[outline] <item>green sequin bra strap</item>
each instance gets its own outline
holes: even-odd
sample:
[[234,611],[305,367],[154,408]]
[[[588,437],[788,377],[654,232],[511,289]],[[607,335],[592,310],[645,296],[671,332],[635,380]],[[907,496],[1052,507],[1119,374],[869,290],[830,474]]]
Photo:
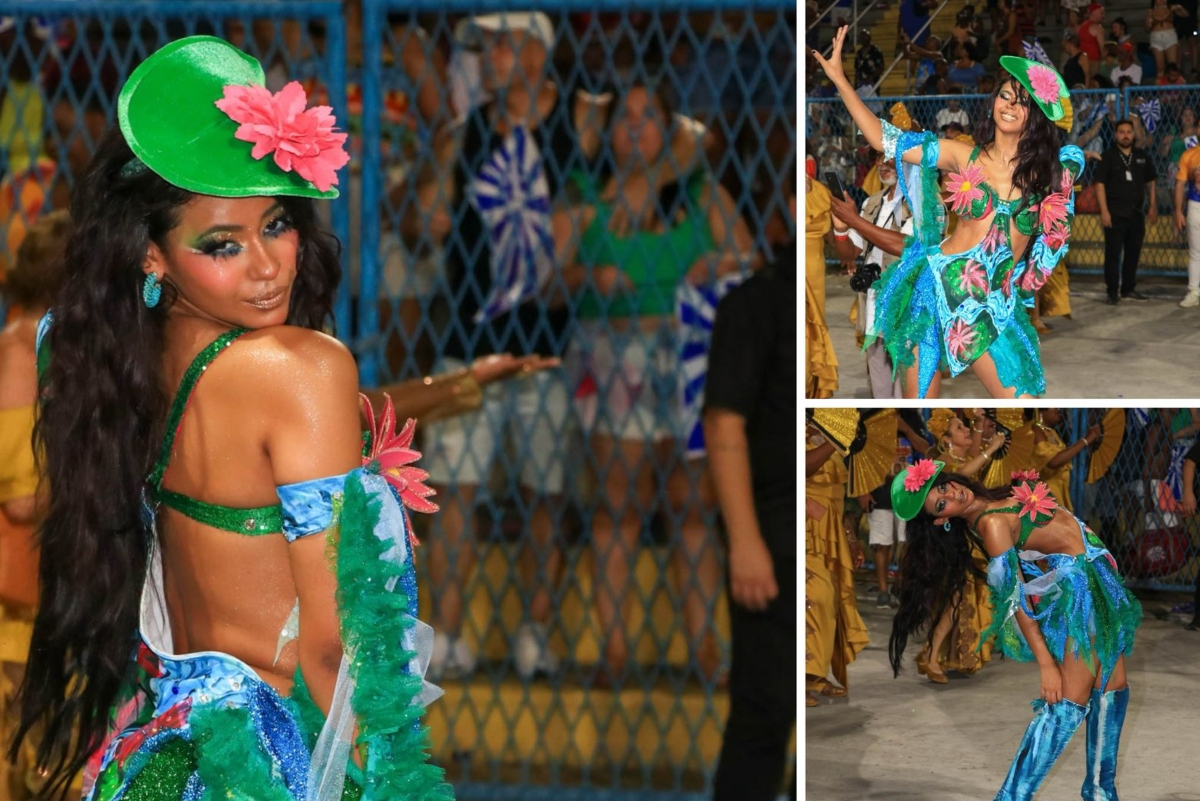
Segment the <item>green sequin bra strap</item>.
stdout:
[[249,330],[244,328],[234,328],[220,335],[197,355],[183,376],[169,412],[165,427],[163,440],[158,459],[149,477],[149,482],[156,492],[161,490],[162,482],[182,419],[192,393],[201,375],[218,355]]

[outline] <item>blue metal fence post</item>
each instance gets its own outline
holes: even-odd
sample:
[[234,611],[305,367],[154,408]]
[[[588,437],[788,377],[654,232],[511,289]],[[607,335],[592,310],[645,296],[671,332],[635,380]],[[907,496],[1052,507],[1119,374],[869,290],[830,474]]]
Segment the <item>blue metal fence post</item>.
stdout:
[[[345,22],[340,12],[326,18],[326,54],[329,64],[329,100],[338,119],[344,121],[349,120],[346,93],[346,68],[347,48]],[[348,345],[353,345],[355,332],[351,331],[351,299],[354,289],[351,285],[348,252],[343,248],[342,257],[343,273],[335,299],[334,314],[339,338]],[[332,202],[331,220],[334,233],[342,243],[349,243],[350,224],[349,171],[347,167],[342,185],[346,189]]]
[[[1089,460],[1087,447],[1074,457],[1070,483],[1071,500],[1077,516],[1083,519],[1091,510],[1085,509],[1086,493],[1085,487]],[[1088,409],[1072,409],[1070,417],[1071,421],[1072,442],[1085,435],[1087,430]]]
[[360,383],[371,388],[377,384],[381,343],[379,328],[378,296],[379,292],[379,258],[381,234],[380,205],[382,158],[382,92],[380,66],[383,62],[383,22],[388,5],[378,0],[363,0],[363,54],[362,77],[363,106],[362,119],[362,157],[360,256],[360,280],[358,300],[359,316],[356,344],[366,343],[366,347],[355,347],[359,360]]

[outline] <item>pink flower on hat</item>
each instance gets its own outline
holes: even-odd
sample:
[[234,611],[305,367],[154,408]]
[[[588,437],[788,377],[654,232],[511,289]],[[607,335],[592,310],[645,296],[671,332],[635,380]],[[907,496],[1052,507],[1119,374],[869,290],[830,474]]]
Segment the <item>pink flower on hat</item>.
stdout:
[[1028,75],[1033,94],[1041,103],[1052,104],[1058,101],[1060,89],[1058,75],[1051,69],[1043,65],[1034,65],[1029,68]]
[[348,163],[350,157],[343,147],[348,134],[334,132],[335,119],[329,106],[317,106],[306,109],[307,97],[300,83],[293,80],[273,96],[264,86],[225,85],[223,98],[214,104],[240,125],[235,138],[255,144],[251,156],[258,160],[272,153],[276,165],[285,172],[294,172],[323,192],[338,183],[336,171]]
[[912,492],[919,490],[934,474],[936,470],[934,462],[928,459],[923,459],[906,468],[905,476],[903,484],[905,491]]
[[1037,482],[1040,477],[1038,471],[1030,469],[1028,470],[1019,470],[1011,472],[1011,479],[1014,481],[1030,481]]

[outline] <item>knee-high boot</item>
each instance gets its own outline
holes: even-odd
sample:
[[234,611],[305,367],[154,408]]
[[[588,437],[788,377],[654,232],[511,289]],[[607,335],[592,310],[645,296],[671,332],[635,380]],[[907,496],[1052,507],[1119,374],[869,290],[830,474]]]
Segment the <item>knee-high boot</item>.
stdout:
[[1088,712],[1088,707],[1064,699],[1056,704],[1048,704],[1040,700],[1034,701],[1035,714],[1025,733],[1004,783],[994,801],[1031,801],[1051,768],[1070,740]]
[[1118,748],[1129,700],[1129,688],[1104,692],[1094,688],[1091,695],[1090,710],[1087,722],[1087,762],[1086,775],[1081,794],[1083,801],[1119,801],[1115,786],[1115,778]]

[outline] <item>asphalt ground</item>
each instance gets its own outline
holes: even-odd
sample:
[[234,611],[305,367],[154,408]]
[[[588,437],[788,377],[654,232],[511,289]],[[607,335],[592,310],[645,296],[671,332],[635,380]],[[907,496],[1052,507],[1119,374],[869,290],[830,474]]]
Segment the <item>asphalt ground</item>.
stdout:
[[[820,706],[800,709],[804,720],[805,763],[804,796],[809,801],[991,801],[1004,779],[1032,713],[1029,703],[1040,693],[1039,673],[1035,664],[1006,661],[996,656],[972,678],[950,673],[950,684],[936,686],[915,671],[916,646],[906,651],[904,671],[894,680],[887,662],[887,642],[893,611],[875,608],[875,583],[860,573],[858,606],[870,633],[870,644],[849,667],[849,694],[846,700],[823,699]],[[1200,718],[1200,633],[1184,630],[1184,616],[1167,612],[1185,596],[1138,592],[1146,614],[1131,658],[1127,660],[1131,698],[1118,759],[1117,786],[1122,801],[1200,801],[1197,723]],[[1081,726],[1037,795],[1037,801],[1072,801],[1078,798],[1085,771],[1086,733]]]

